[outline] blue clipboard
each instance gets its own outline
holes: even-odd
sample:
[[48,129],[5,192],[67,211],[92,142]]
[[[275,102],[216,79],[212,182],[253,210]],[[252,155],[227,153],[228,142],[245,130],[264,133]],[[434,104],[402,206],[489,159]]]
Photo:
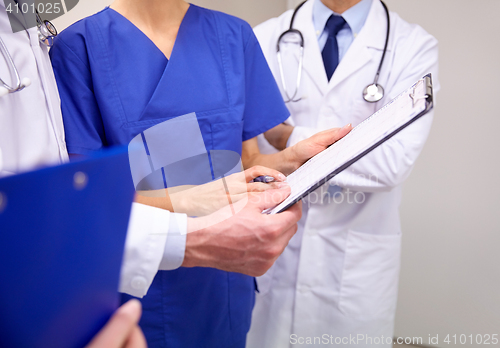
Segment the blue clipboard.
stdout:
[[134,192],[127,152],[113,150],[96,158],[0,179],[0,263],[1,267],[0,306],[0,347],[64,347],[84,347],[107,321],[119,305],[118,283],[128,223]]

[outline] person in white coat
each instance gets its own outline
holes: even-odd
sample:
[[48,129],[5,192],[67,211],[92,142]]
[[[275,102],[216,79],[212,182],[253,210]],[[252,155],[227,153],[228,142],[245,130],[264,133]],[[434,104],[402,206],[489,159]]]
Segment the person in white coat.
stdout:
[[[274,348],[304,346],[323,346],[392,347],[392,342],[400,266],[401,232],[399,213],[403,182],[409,175],[427,139],[433,119],[432,111],[337,176],[306,199],[298,231],[272,268],[258,280],[259,288],[247,342],[249,348]],[[285,90],[278,61],[277,44],[280,35],[290,28],[293,9],[256,27],[255,32],[291,113],[289,120],[259,139],[260,151],[273,152],[293,144],[322,130],[348,123],[357,125],[428,73],[432,73],[435,93],[439,88],[438,77],[438,41],[417,25],[407,23],[394,12],[390,12],[390,29],[386,53],[378,82],[385,90],[384,98],[374,103],[364,101],[363,94],[365,87],[372,84],[384,51],[388,23],[387,14],[380,0],[308,0],[296,13],[293,28],[300,31],[304,38],[302,79],[297,94],[293,97],[301,61],[299,40],[290,37],[280,46]],[[338,49],[338,65],[329,79],[323,58],[330,32],[327,24],[331,15],[343,17],[344,23],[332,34]]]

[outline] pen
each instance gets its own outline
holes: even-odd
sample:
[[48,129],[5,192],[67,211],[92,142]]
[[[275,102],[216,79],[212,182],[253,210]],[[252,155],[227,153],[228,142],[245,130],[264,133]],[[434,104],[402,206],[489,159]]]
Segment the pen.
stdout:
[[275,179],[275,178],[271,176],[267,176],[268,175],[264,176],[260,176],[253,179],[253,182],[270,183],[276,180]]

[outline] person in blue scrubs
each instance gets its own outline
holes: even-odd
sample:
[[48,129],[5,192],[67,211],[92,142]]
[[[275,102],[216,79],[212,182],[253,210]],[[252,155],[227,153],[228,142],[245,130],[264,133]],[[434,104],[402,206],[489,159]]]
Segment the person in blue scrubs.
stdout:
[[[74,24],[59,35],[50,53],[61,98],[68,152],[72,155],[90,155],[108,146],[125,145],[138,134],[157,124],[195,111],[207,150],[230,150],[242,155],[242,142],[256,144],[256,136],[285,121],[289,114],[252,29],[247,23],[234,17],[188,4],[180,0],[155,0],[147,1],[117,0],[111,7]],[[142,299],[143,315],[140,323],[150,347],[244,347],[247,333],[249,329],[256,288],[253,277],[209,268],[181,268],[175,270],[158,272],[146,296]],[[314,154],[307,154],[302,162]],[[124,302],[130,297],[123,294]]]

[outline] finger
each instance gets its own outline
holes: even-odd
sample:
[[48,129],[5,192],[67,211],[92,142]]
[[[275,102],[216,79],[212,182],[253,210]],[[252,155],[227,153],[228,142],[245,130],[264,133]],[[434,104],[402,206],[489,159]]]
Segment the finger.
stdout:
[[333,142],[335,142],[341,139],[345,136],[353,129],[352,124],[349,123],[337,131],[333,136]]
[[287,230],[292,227],[295,226],[302,216],[302,202],[300,201],[291,207],[283,212],[279,213],[280,214],[269,215],[269,219],[271,219],[274,223],[278,224],[283,227],[283,231]]
[[247,191],[250,192],[263,192],[268,190],[279,189],[287,185],[281,182],[263,183],[255,182],[257,183],[248,183],[247,186]]
[[281,250],[279,254],[276,258],[277,259],[283,252],[287,246],[290,240],[296,233],[298,229],[298,228],[297,224],[293,224],[292,226],[284,230],[283,234],[280,236],[276,242],[280,246]]
[[130,300],[118,309],[108,322],[94,338],[86,348],[120,348],[125,344],[134,328],[137,324],[141,316],[141,303],[137,300]]
[[144,335],[141,329],[137,326],[136,325],[133,329],[131,334],[126,344],[125,348],[147,348],[147,343]]
[[330,145],[336,142],[342,138],[352,130],[352,126],[353,125],[349,124],[341,128],[334,128],[318,133],[313,136],[316,143],[325,147]]
[[283,212],[276,214],[278,216],[284,219],[290,220],[292,224],[296,223],[301,219],[302,215],[302,201],[299,201],[289,208]]
[[270,190],[260,193],[256,193],[251,195],[251,202],[261,211],[265,210],[269,208],[272,208],[279,204],[287,198],[291,194],[291,189],[289,185],[285,185],[285,186],[279,189],[275,190]]
[[276,170],[272,169],[262,166],[254,166],[244,171],[245,175],[245,179],[248,183],[249,182],[256,178],[260,176],[269,176],[273,177],[277,181],[284,181],[286,180],[286,176],[280,172]]

